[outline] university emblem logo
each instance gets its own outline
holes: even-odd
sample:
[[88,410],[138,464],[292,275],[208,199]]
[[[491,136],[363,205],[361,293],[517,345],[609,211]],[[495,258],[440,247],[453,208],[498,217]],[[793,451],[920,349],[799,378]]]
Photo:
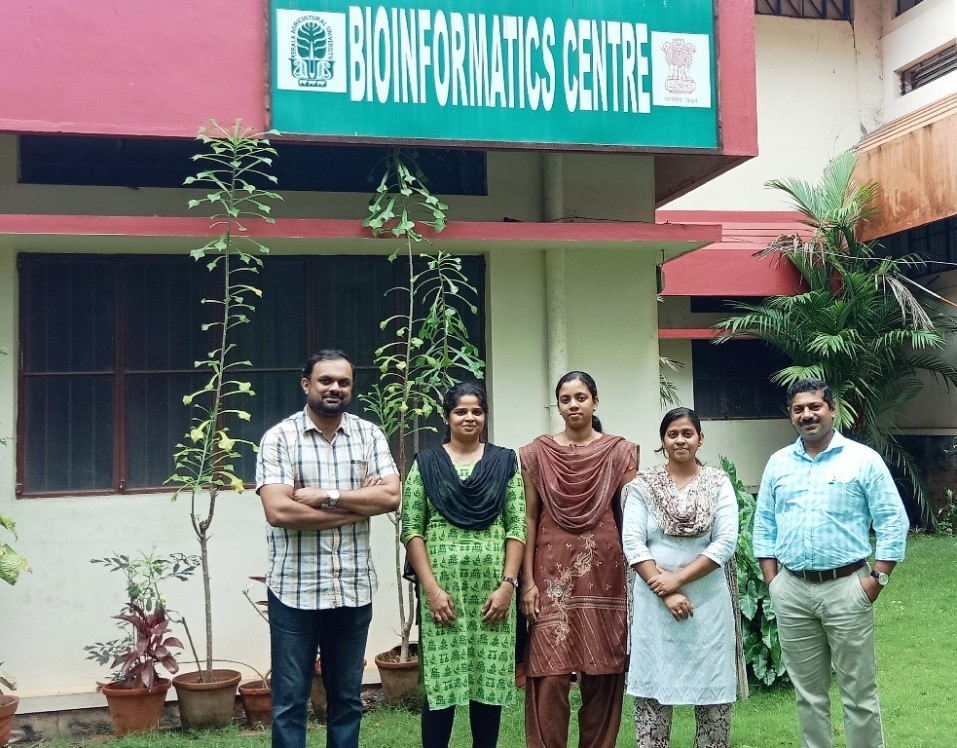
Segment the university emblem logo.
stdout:
[[335,59],[334,37],[331,27],[323,17],[313,14],[306,14],[299,17],[292,26],[290,44],[290,59],[291,73],[300,87],[325,89],[334,75]]
[[697,84],[688,71],[692,66],[696,49],[694,45],[679,37],[675,37],[661,46],[668,68],[668,75],[664,84],[666,90],[673,94],[691,94],[696,90]]

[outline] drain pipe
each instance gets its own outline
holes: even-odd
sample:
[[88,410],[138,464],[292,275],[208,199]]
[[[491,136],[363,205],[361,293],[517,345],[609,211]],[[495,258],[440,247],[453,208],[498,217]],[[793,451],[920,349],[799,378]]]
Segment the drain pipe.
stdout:
[[[567,339],[567,314],[565,276],[565,248],[545,248],[546,315],[546,336],[548,363],[549,424],[552,433],[562,431],[564,424],[551,397],[552,389],[560,378],[568,371]],[[561,220],[565,215],[564,204],[563,153],[559,152],[544,152],[542,156],[543,218],[546,222]]]

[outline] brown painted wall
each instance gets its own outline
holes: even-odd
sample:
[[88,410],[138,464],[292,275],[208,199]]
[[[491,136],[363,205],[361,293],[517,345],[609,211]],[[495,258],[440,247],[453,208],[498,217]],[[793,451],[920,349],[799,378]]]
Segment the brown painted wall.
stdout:
[[887,125],[861,141],[858,147],[859,161],[854,177],[860,182],[876,181],[881,187],[878,203],[878,215],[865,228],[864,239],[876,238],[957,215],[957,161],[954,157],[954,145],[957,141],[957,94]]

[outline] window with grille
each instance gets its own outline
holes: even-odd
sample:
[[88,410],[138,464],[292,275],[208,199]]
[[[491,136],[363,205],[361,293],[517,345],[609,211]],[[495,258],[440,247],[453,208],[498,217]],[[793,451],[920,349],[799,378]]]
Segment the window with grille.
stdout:
[[[158,489],[173,471],[172,447],[183,439],[191,413],[182,403],[183,394],[199,389],[207,378],[192,365],[216,345],[201,328],[213,308],[200,302],[204,296],[216,295],[220,280],[187,256],[65,255],[24,254],[19,256],[21,337],[17,455],[17,493],[24,496],[131,493]],[[298,371],[307,355],[323,347],[346,351],[357,365],[352,411],[362,414],[357,395],[367,391],[378,375],[373,365],[374,352],[389,333],[380,329],[380,321],[395,312],[396,295],[385,292],[404,280],[406,266],[378,256],[268,257],[257,283],[264,293],[250,324],[239,327],[238,348],[254,365],[242,373],[257,394],[242,403],[253,418],[231,424],[232,435],[258,442],[266,429],[304,406]],[[462,257],[465,273],[484,300],[484,257]],[[482,314],[465,316],[471,340],[484,352]],[[247,454],[236,465],[246,482],[254,481],[255,455]]]
[[811,19],[851,21],[853,17],[853,0],[755,0],[755,14],[760,15],[771,15]]
[[952,45],[904,70],[900,71],[900,91],[903,95],[934,81],[953,71],[957,70],[957,43]]
[[914,7],[922,2],[924,0],[897,0],[897,10],[896,14],[899,15]]
[[907,255],[916,255],[922,261],[904,269],[908,276],[915,277],[957,269],[957,216],[947,218],[890,235],[881,240],[881,245],[894,257],[903,257]]
[[753,340],[733,340],[717,345],[709,341],[692,341],[693,389],[695,409],[701,418],[733,420],[777,418],[785,417],[785,389],[771,383],[770,378],[773,373],[789,365],[790,361],[781,353],[761,341]]
[[[203,148],[195,139],[149,138],[23,134],[19,138],[19,161],[18,182],[28,184],[86,185],[141,187],[181,188],[185,179],[195,167],[191,158]],[[392,149],[378,146],[343,146],[312,143],[275,142],[277,153],[271,171],[284,192],[308,191],[371,193],[379,183],[369,175],[381,173],[381,163]],[[428,185],[433,194],[452,195],[487,195],[487,157],[483,151],[427,148],[416,148],[416,163],[428,177]],[[195,189],[206,189],[200,183]]]

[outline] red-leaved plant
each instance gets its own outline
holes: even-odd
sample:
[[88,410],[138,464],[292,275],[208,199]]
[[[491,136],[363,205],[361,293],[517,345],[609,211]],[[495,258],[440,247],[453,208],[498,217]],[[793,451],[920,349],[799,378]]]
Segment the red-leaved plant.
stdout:
[[170,648],[183,649],[184,645],[178,638],[166,635],[170,632],[169,621],[165,609],[160,607],[149,613],[136,603],[129,603],[129,612],[114,617],[132,625],[134,632],[133,648],[124,654],[118,654],[111,667],[120,667],[120,683],[129,688],[143,686],[151,689],[159,676],[155,668],[159,663],[170,673],[175,674],[180,668]]
[[115,554],[104,558],[92,559],[91,563],[100,565],[112,572],[119,572],[125,577],[127,598],[118,615],[112,616],[123,633],[119,638],[84,646],[88,658],[113,669],[112,684],[127,688],[152,687],[159,677],[156,668],[159,664],[172,675],[180,669],[171,649],[183,649],[184,645],[179,639],[168,635],[171,621],[177,623],[181,622],[176,615],[171,619],[166,603],[166,595],[160,592],[160,584],[170,580],[186,581],[200,564],[199,557],[176,553],[166,556],[158,556],[153,552],[132,554]]

